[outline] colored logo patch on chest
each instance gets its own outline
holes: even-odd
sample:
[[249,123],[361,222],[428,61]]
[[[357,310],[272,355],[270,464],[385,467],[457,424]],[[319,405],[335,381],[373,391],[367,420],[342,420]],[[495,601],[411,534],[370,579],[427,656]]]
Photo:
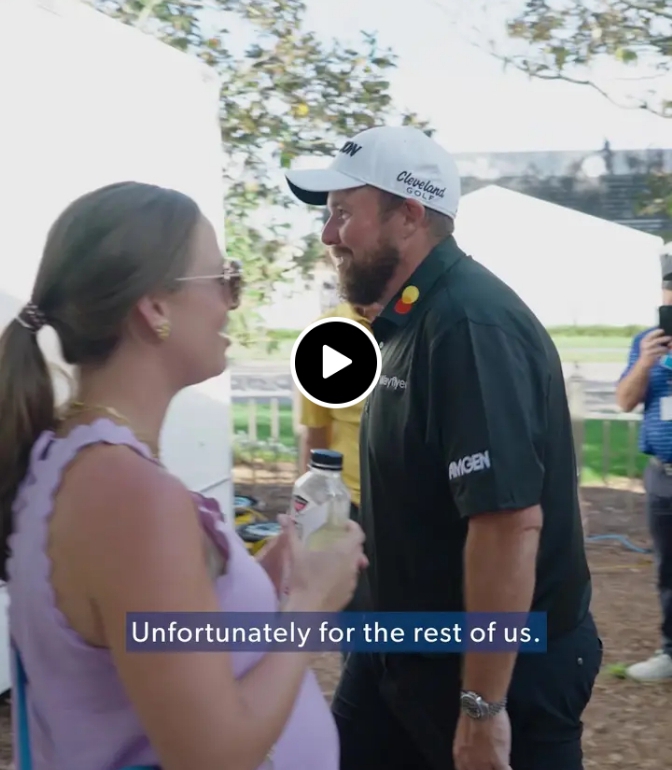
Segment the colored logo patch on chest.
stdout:
[[411,310],[413,305],[419,299],[419,291],[417,287],[409,284],[404,290],[399,300],[395,304],[394,308],[395,312],[402,315],[407,313]]

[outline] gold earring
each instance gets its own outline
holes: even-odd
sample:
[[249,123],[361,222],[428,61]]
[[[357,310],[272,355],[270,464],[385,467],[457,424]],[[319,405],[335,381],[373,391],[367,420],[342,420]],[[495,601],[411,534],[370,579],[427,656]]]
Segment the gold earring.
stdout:
[[158,336],[161,341],[165,341],[170,334],[170,323],[166,320],[159,325],[155,330]]

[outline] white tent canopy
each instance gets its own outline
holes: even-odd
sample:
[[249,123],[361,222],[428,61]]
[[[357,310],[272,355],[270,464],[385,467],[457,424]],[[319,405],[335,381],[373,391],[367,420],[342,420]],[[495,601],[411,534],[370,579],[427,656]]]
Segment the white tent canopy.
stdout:
[[456,220],[456,238],[461,248],[507,283],[529,306],[545,326],[593,326],[654,325],[661,296],[660,256],[664,241],[656,236],[494,185],[490,185],[463,196]]

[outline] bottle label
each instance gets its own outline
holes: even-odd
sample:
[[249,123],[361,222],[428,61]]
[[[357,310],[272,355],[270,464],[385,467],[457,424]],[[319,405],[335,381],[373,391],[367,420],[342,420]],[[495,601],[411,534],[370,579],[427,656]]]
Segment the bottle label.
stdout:
[[292,496],[292,514],[296,527],[299,538],[305,543],[308,537],[321,528],[327,523],[329,507],[327,503],[321,504],[315,504],[298,495]]
[[301,513],[305,508],[308,504],[308,500],[298,495],[294,495],[292,498],[292,507],[294,516]]

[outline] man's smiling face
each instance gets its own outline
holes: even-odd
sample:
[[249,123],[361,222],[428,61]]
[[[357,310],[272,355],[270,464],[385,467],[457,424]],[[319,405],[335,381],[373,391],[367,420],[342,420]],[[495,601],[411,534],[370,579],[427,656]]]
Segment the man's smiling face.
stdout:
[[357,189],[330,193],[328,200],[329,217],[322,232],[322,241],[328,247],[338,270],[342,296],[351,303],[357,305],[372,305],[380,300],[401,261],[401,256],[392,236],[392,223],[389,217],[383,216],[379,191],[371,187],[361,187]]

